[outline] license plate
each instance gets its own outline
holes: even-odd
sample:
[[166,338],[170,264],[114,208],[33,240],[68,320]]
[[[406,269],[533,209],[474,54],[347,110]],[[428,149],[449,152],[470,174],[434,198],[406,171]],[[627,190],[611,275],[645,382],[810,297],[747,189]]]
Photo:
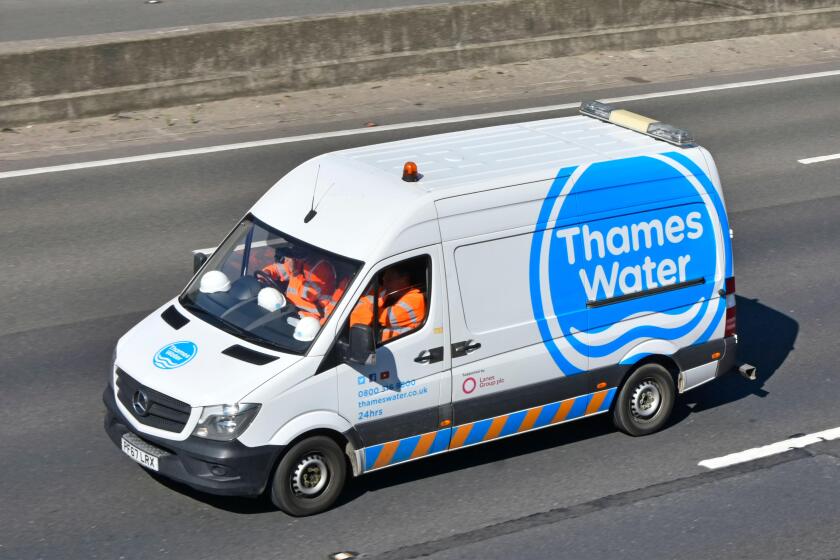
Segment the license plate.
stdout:
[[143,466],[152,470],[157,471],[159,470],[158,457],[140,449],[126,440],[124,435],[121,440],[121,445],[122,451],[132,459]]

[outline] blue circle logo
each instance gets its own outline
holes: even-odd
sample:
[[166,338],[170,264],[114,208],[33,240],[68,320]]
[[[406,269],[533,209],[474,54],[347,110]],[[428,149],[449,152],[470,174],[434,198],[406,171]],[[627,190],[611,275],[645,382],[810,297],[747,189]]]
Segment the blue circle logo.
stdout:
[[[717,190],[702,170],[684,154],[672,153],[595,163],[561,170],[544,199],[531,245],[529,281],[533,311],[545,346],[562,372],[568,375],[619,362],[633,347],[648,339],[666,340],[680,347],[709,340],[720,323],[725,305],[716,295],[716,285],[731,274],[731,259],[723,236],[728,230],[725,212]],[[628,178],[643,178],[637,189],[628,183]]]
[[153,364],[160,369],[171,370],[183,366],[192,360],[197,353],[197,345],[189,341],[181,341],[169,344],[160,349],[153,357]]

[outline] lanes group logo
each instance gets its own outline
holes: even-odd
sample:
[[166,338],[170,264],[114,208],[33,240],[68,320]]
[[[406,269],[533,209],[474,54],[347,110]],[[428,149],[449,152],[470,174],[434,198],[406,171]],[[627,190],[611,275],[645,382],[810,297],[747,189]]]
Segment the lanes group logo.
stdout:
[[153,363],[157,368],[167,370],[175,369],[184,365],[191,361],[197,353],[197,345],[189,341],[179,341],[167,345],[160,349],[153,357]]
[[[713,184],[701,168],[684,154],[673,152],[651,156],[637,157],[560,169],[542,205],[531,243],[529,282],[532,309],[544,344],[563,374],[571,375],[585,371],[594,363],[617,363],[643,340],[662,339],[681,346],[703,342],[712,337],[725,312],[725,299],[717,297],[714,284],[731,275],[731,257],[723,236],[729,230],[723,204]],[[637,186],[625,185],[629,176]]]

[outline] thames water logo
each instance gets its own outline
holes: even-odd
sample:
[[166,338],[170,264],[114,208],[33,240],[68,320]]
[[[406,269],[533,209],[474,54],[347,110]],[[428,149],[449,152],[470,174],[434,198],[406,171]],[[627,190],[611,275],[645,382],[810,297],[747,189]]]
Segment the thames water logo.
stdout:
[[154,356],[152,361],[156,368],[170,370],[183,366],[192,360],[197,353],[197,345],[189,341],[181,341],[169,344],[158,351]]
[[[532,242],[529,277],[532,307],[544,343],[561,372],[570,375],[609,363],[616,363],[641,342],[653,339],[669,341],[677,347],[707,341],[721,323],[726,304],[715,293],[715,286],[731,273],[731,259],[722,233],[729,230],[722,202],[711,181],[696,164],[682,154],[672,153],[589,164],[560,171],[543,203]],[[646,184],[615,189],[627,177],[645,177]]]

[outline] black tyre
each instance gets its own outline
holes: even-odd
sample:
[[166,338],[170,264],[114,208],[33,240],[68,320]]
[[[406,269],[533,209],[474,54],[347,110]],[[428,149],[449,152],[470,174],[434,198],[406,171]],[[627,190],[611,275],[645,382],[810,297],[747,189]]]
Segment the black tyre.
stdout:
[[297,443],[288,450],[280,461],[274,475],[271,487],[271,500],[276,507],[293,516],[307,516],[325,511],[333,505],[341,493],[346,479],[347,467],[343,452],[336,442],[325,436],[313,436]]
[[624,384],[619,394],[613,410],[613,421],[616,427],[629,435],[638,436],[646,435],[662,429],[667,423],[675,402],[675,388],[672,376],[668,370],[657,364],[647,364],[640,367],[630,375]]

